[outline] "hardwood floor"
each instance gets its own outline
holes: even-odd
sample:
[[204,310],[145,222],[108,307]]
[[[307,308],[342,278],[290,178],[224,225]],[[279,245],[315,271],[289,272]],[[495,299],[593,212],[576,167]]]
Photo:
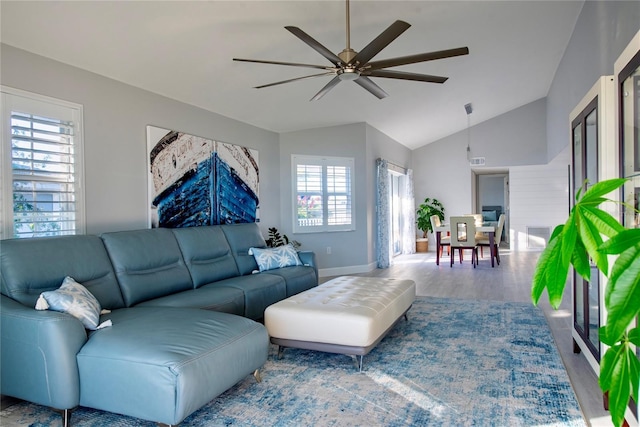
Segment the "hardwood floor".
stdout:
[[[449,264],[449,258],[446,254],[438,267],[435,263],[435,252],[397,256],[391,268],[374,270],[360,276],[392,277],[413,279],[416,283],[418,296],[522,302],[531,303],[530,291],[532,275],[540,252],[513,252],[503,248],[500,250],[501,264],[492,269],[487,254],[479,260],[479,265],[474,269],[471,263],[469,253],[462,265],[457,262],[451,268]],[[591,427],[612,426],[608,412],[604,410],[601,395],[596,376],[583,355],[573,353],[571,333],[571,288],[567,286],[561,307],[557,311],[552,309],[548,302],[546,291],[541,300],[539,306],[544,312],[570,379],[586,421]],[[322,277],[321,282],[328,281],[331,277]]]

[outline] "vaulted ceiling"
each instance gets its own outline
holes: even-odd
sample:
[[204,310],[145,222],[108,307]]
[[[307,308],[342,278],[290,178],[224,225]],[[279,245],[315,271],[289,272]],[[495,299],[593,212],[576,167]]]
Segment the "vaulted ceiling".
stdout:
[[[43,1],[1,1],[1,42],[266,129],[283,132],[364,121],[409,148],[417,148],[466,128],[468,119],[473,125],[546,96],[584,1],[391,1],[351,0],[351,48],[359,51],[398,18],[412,26],[376,56],[375,60],[468,46],[469,55],[397,67],[401,71],[450,77],[444,84],[373,78],[390,96],[380,100],[352,82],[343,82],[318,101],[309,101],[331,78],[317,77],[261,89],[252,87],[314,73],[318,70],[274,65],[234,62],[234,57],[325,65],[330,63],[283,27],[290,25],[299,27],[336,54],[345,48],[345,1],[332,0],[282,1]],[[468,117],[463,105],[473,103],[473,113]]]

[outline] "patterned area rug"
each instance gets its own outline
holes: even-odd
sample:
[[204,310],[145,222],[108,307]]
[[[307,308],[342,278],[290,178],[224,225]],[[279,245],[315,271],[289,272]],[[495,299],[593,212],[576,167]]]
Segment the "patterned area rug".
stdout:
[[[419,297],[408,314],[409,322],[401,320],[389,334],[364,360],[363,373],[358,372],[355,359],[347,356],[287,348],[282,359],[278,360],[273,346],[260,383],[249,377],[186,419],[180,426],[522,426],[586,426],[542,310],[525,303],[506,303]],[[27,403],[20,403],[6,409],[2,414],[22,425],[43,426],[59,426],[61,416],[47,408]],[[154,426],[154,423],[80,407],[71,415],[73,426]]]

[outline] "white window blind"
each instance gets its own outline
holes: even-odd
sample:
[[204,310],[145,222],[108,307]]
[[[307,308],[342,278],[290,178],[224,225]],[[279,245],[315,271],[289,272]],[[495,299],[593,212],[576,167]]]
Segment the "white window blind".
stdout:
[[84,233],[84,213],[82,191],[82,141],[81,130],[82,106],[2,87],[3,107],[3,153],[2,157],[3,175],[3,199],[12,201],[3,210],[3,237],[23,238],[75,234]]
[[303,156],[294,155],[292,158],[294,183],[294,221],[293,228],[294,232],[342,231],[355,229],[355,217],[353,196],[354,160],[350,158]]

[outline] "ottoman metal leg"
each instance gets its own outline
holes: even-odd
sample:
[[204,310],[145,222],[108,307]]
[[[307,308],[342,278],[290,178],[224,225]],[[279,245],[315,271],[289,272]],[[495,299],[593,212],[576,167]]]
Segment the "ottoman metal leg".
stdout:
[[253,375],[257,382],[260,383],[262,380],[261,373],[259,368],[255,370]]

